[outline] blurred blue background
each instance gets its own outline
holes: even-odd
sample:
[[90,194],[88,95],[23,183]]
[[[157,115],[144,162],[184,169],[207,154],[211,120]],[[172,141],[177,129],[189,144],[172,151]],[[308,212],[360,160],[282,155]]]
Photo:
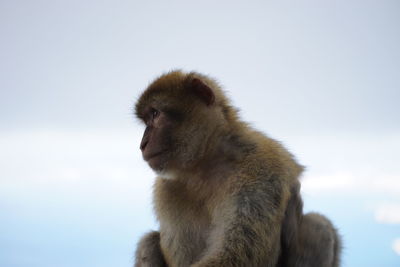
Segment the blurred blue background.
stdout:
[[25,266],[131,266],[136,242],[144,232],[157,228],[151,205],[151,191],[154,175],[142,160],[139,149],[142,127],[132,116],[133,102],[152,79],[161,73],[176,68],[200,71],[215,77],[223,84],[234,104],[240,108],[243,119],[273,137],[283,142],[307,169],[302,179],[302,188],[306,210],[316,210],[328,215],[339,229],[344,239],[343,266],[400,266],[400,106],[400,1],[377,1],[354,0],[322,1],[100,1],[0,0],[0,266],[8,267]]

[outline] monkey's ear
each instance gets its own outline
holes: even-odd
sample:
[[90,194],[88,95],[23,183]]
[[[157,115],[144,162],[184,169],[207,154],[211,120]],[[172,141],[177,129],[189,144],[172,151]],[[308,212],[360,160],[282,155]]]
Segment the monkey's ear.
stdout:
[[204,83],[199,79],[197,78],[193,78],[191,81],[190,89],[205,102],[207,106],[208,106],[212,105],[215,101],[215,96],[211,88]]

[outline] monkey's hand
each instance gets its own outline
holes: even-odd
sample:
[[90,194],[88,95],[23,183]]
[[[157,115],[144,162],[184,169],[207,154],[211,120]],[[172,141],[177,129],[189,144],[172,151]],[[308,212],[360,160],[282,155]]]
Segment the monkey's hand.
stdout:
[[209,245],[204,256],[197,262],[190,267],[197,267],[262,266],[276,266],[279,255],[280,247],[280,236],[282,220],[286,203],[289,193],[279,178],[271,177],[270,178],[248,181],[240,186],[238,191],[234,193],[216,209],[214,216],[215,220],[214,224],[215,226],[210,235]]
[[165,267],[167,266],[164,259],[160,246],[160,237],[159,232],[153,232],[149,233],[142,237],[137,247],[136,255],[136,259],[134,267]]

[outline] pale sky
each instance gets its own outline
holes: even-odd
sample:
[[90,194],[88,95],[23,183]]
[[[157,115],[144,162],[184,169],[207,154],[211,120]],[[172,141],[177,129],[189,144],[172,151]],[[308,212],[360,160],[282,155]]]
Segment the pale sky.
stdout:
[[131,115],[134,101],[151,80],[163,72],[178,68],[188,71],[196,70],[215,77],[224,87],[235,105],[241,109],[242,117],[256,128],[283,142],[307,169],[302,182],[306,210],[317,210],[329,216],[342,233],[345,243],[343,266],[399,266],[400,262],[400,106],[400,1],[317,0],[313,1],[71,1],[0,1],[0,265],[5,267],[24,266],[130,266],[136,242],[146,231],[158,228],[151,207],[151,187],[155,176],[141,158],[139,149],[142,127]]
[[399,19],[400,3],[396,1],[319,1],[312,1],[206,1],[0,1],[0,122],[2,128],[47,127],[127,127],[131,103],[149,81],[161,73],[176,68],[200,71],[216,77],[226,88],[247,119],[265,125],[265,130],[316,131],[400,131],[398,122],[400,90],[400,26]]

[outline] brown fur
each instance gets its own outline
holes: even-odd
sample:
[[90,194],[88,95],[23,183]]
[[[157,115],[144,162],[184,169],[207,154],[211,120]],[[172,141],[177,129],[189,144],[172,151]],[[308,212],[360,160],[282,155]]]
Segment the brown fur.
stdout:
[[[147,126],[142,148],[144,155],[149,154],[146,150],[157,150],[160,146],[169,150],[149,165],[160,174],[154,186],[154,204],[157,218],[160,223],[160,232],[147,235],[139,243],[136,255],[136,267],[161,266],[165,263],[170,267],[244,266],[338,266],[332,262],[338,258],[338,250],[333,251],[338,242],[336,231],[326,218],[314,214],[303,216],[298,179],[303,169],[280,143],[253,129],[239,119],[236,109],[232,107],[219,86],[215,81],[201,74],[176,71],[165,74],[155,80],[141,96],[136,105],[136,115],[145,121]],[[161,115],[153,120],[148,120],[149,109],[160,110]],[[312,265],[315,257],[322,265]],[[157,250],[159,240],[161,252]]]
[[143,249],[138,249],[135,256],[136,260],[135,266],[152,266],[165,267],[167,266],[165,262],[161,251],[160,244],[160,234],[157,232],[151,232],[143,236],[138,246]]

